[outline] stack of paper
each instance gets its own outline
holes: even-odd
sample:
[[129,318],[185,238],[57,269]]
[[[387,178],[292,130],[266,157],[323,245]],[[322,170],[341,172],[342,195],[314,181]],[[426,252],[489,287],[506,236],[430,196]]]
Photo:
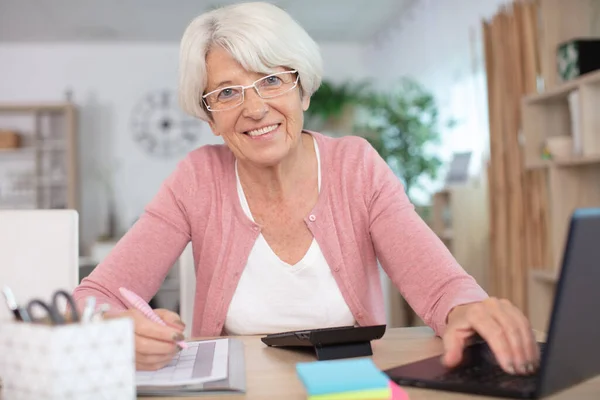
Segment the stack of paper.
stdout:
[[187,342],[188,348],[183,350],[175,356],[170,364],[163,368],[156,371],[136,371],[136,386],[138,396],[185,396],[202,392],[219,393],[244,393],[246,389],[245,372],[245,363],[243,342],[237,339],[229,338],[193,341]]
[[307,392],[308,400],[386,400],[397,399],[401,400],[408,399],[402,389],[397,386],[382,372],[376,367],[370,358],[349,359],[298,363],[296,367],[297,373]]

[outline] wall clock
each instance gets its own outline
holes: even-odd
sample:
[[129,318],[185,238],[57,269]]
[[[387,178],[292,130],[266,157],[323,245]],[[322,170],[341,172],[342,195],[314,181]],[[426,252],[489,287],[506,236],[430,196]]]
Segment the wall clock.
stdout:
[[166,158],[180,156],[194,149],[197,145],[205,124],[200,120],[187,115],[179,108],[176,92],[171,90],[157,90],[146,94],[135,106],[132,113],[132,123],[133,139],[137,145],[150,155]]

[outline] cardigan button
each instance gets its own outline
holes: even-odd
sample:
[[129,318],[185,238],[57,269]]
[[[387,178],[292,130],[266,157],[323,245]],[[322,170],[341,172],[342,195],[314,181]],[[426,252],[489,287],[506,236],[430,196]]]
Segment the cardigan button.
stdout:
[[313,222],[316,221],[316,216],[313,214],[312,213],[309,217],[309,221]]

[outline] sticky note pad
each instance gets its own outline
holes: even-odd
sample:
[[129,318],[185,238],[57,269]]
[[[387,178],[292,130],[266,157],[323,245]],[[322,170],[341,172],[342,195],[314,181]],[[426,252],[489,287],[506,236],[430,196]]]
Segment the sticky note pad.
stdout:
[[390,389],[377,389],[375,390],[356,391],[350,392],[344,392],[332,394],[320,395],[316,395],[308,396],[306,400],[390,400],[392,395],[393,395]]
[[358,358],[354,359],[333,360],[299,363],[296,366],[297,373],[309,396],[313,400],[335,400],[339,397],[334,395],[344,393],[344,399],[389,399],[391,395],[388,377],[376,367],[370,358]]

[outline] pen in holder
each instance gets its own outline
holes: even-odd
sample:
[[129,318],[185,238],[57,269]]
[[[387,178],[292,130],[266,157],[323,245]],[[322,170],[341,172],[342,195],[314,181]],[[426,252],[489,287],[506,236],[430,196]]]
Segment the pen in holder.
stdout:
[[[2,400],[57,399],[92,399],[131,400],[136,399],[135,372],[134,331],[133,321],[128,318],[100,319],[87,317],[91,321],[81,321],[75,308],[67,314],[58,314],[54,311],[43,318],[51,323],[45,323],[28,314],[20,321],[0,323],[0,377],[2,381]],[[26,309],[32,315],[31,301]]]

